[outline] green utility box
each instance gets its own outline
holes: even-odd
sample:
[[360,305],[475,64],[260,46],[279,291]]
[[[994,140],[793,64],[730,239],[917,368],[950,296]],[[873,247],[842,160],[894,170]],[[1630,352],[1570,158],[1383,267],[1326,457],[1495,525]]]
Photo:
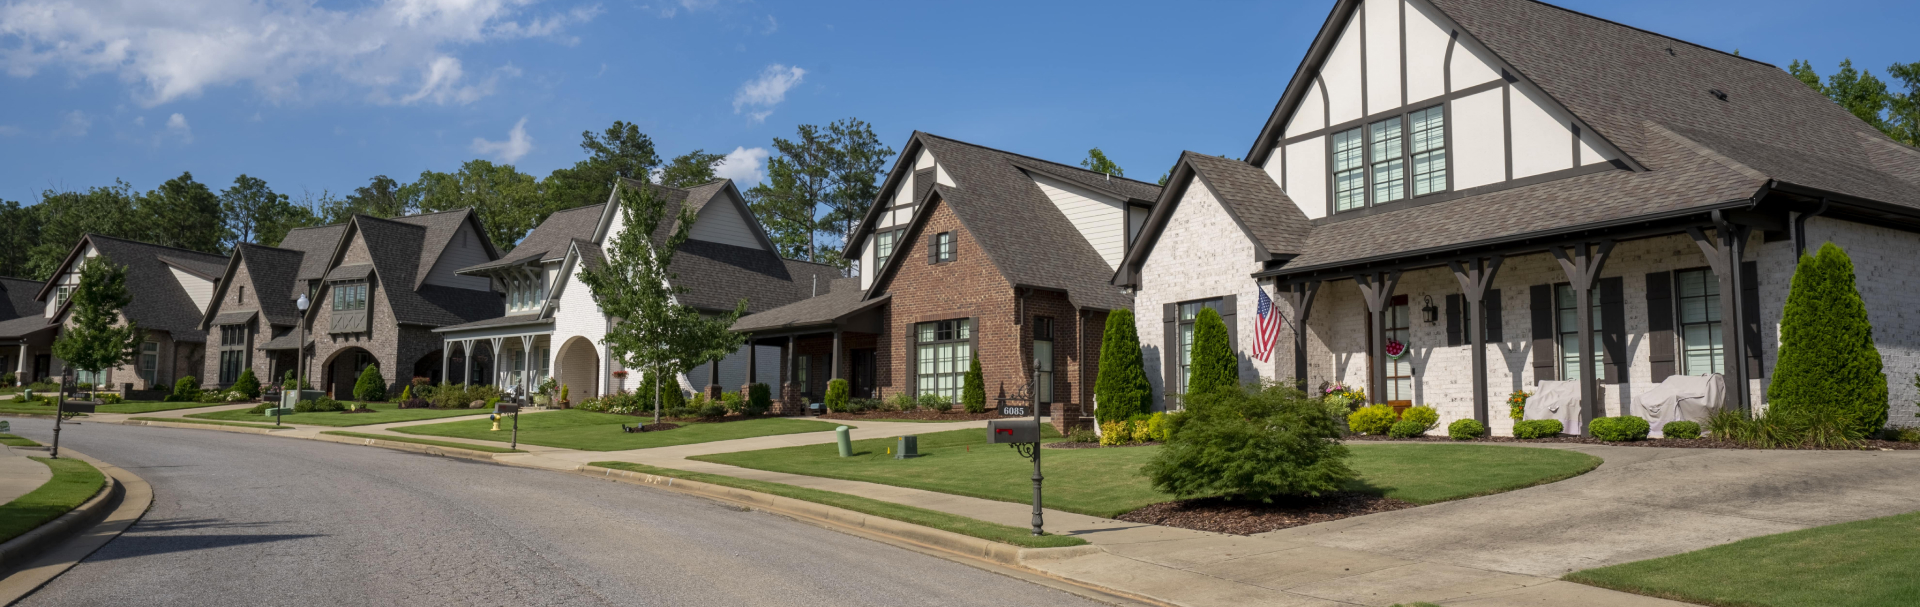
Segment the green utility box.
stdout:
[[836,429],[839,457],[851,457],[852,451],[850,433],[850,427],[846,426],[840,426]]
[[264,415],[266,417],[277,417],[285,415],[291,415],[295,413],[293,408],[284,407],[282,408],[269,408],[265,410]]
[[909,435],[898,437],[896,447],[894,451],[895,459],[905,459],[918,457],[917,446],[917,436]]

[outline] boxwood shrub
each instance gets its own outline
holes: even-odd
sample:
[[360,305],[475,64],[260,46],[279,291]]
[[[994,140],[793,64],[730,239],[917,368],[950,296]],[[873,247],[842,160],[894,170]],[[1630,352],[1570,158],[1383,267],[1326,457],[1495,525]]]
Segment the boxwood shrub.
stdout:
[[1419,421],[1403,419],[1392,424],[1388,431],[1389,436],[1396,438],[1412,438],[1420,436],[1427,430],[1427,426]]
[[1701,427],[1697,422],[1687,421],[1674,421],[1664,425],[1662,429],[1665,438],[1684,439],[1698,439],[1701,435]]
[[1439,415],[1433,407],[1424,405],[1410,407],[1401,416],[1401,420],[1413,421],[1422,425],[1422,432],[1436,427],[1439,422]]
[[1628,415],[1629,416],[1609,417],[1594,419],[1589,425],[1589,429],[1594,437],[1604,441],[1615,442],[1625,442],[1642,440],[1646,439],[1651,428],[1647,421],[1640,417]]
[[1362,434],[1377,435],[1386,434],[1396,420],[1395,413],[1390,405],[1377,404],[1361,408],[1348,415],[1347,422],[1349,429],[1354,432]]
[[1551,437],[1561,433],[1565,428],[1559,420],[1526,420],[1515,423],[1513,432],[1515,437],[1521,439],[1533,439]]
[[1487,429],[1485,425],[1473,419],[1460,419],[1448,425],[1448,435],[1455,440],[1471,440],[1484,435]]

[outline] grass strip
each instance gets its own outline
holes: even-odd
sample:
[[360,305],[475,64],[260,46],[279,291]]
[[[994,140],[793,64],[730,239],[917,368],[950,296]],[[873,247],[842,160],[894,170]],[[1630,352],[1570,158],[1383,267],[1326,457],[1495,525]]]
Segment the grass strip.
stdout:
[[1893,516],[1824,526],[1752,538],[1682,554],[1575,572],[1564,576],[1565,580],[1621,591],[1700,604],[1727,607],[1886,607],[1920,605],[1920,578],[1913,575],[1920,562],[1920,511]]
[[[610,414],[570,409],[521,415],[519,421],[519,443],[589,451],[615,451],[681,445],[785,434],[831,431],[844,423],[778,417],[711,423],[685,423],[673,430],[633,433],[623,432],[619,426],[651,423],[652,417]],[[398,433],[500,442],[509,442],[511,422],[503,419],[498,430],[493,430],[493,422],[485,418],[392,428]]]
[[373,434],[344,431],[324,431],[320,434],[409,443],[470,450],[492,453],[527,453],[522,450],[491,446],[422,439],[413,437]]
[[1086,541],[1076,537],[1053,535],[1032,536],[1029,529],[996,524],[937,511],[834,492],[712,474],[685,471],[625,462],[594,462],[589,465],[683,479],[753,491],[831,506],[866,514],[1026,548],[1047,548],[1085,545]]
[[26,447],[41,446],[36,441],[10,434],[0,433],[0,445],[15,447]]
[[131,420],[140,421],[179,423],[255,428],[276,429],[290,429],[293,427],[267,424],[256,424],[216,421],[188,418],[135,417]]
[[[444,418],[485,415],[492,411],[485,409],[400,409],[396,403],[362,403],[374,413],[320,412],[292,413],[282,416],[280,423],[337,427],[347,427]],[[191,418],[225,421],[250,422],[272,418],[258,413],[250,413],[248,408],[190,414]]]
[[74,509],[96,495],[105,484],[105,475],[85,461],[69,458],[56,459],[33,457],[34,461],[40,462],[52,469],[52,478],[38,488],[0,507],[0,542],[13,539]]

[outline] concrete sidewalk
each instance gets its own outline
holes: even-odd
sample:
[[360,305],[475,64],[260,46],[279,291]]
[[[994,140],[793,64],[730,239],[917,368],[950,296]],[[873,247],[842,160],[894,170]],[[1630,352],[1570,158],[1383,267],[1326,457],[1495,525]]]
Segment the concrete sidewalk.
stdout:
[[0,447],[5,449],[5,453],[0,453],[0,504],[8,503],[40,487],[52,478],[52,470],[45,464],[29,459],[28,456],[47,457],[49,453],[41,450],[7,447]]

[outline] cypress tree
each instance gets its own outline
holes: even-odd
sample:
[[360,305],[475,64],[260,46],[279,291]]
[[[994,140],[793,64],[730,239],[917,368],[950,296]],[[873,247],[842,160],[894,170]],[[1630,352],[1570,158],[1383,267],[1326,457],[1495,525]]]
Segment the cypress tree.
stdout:
[[1219,387],[1239,387],[1237,358],[1230,345],[1228,330],[1221,316],[1213,308],[1202,308],[1197,314],[1194,322],[1188,394],[1202,394]]
[[1127,308],[1110,312],[1106,321],[1099,355],[1095,394],[1097,402],[1096,417],[1100,422],[1125,420],[1134,415],[1151,411],[1152,395],[1150,383],[1144,371],[1141,349],[1133,312]]
[[962,404],[965,411],[969,413],[984,413],[986,408],[986,397],[984,379],[980,361],[976,351],[972,357],[969,370],[964,376],[963,389],[961,396]]
[[380,402],[386,400],[387,392],[387,386],[379,370],[377,365],[368,365],[359,376],[353,390],[353,397],[357,400],[364,402]]
[[1873,433],[1886,424],[1888,415],[1888,386],[1864,304],[1856,287],[1853,265],[1848,255],[1837,245],[1827,243],[1814,255],[1801,257],[1795,272],[1782,317],[1778,361],[1768,390],[1770,413],[1802,417],[1823,408],[1842,414],[1861,433]]

